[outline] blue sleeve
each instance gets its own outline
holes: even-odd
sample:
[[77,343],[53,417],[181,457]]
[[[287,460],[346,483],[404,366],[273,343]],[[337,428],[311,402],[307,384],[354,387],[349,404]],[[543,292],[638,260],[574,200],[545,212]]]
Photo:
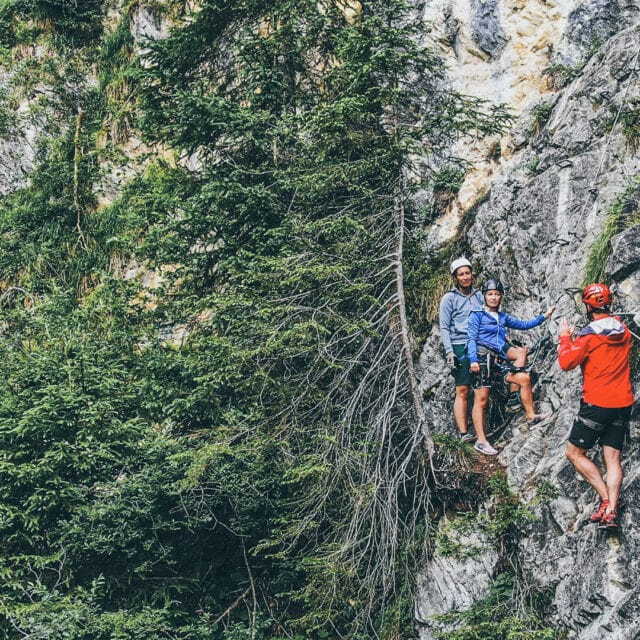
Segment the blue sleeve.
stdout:
[[440,301],[439,318],[439,322],[441,337],[445,352],[445,354],[453,351],[450,335],[450,329],[452,317],[452,306],[450,300],[452,296],[445,294]]
[[468,322],[468,333],[467,352],[470,363],[478,362],[477,351],[477,341],[481,316],[480,313],[471,312]]
[[526,330],[534,328],[542,324],[545,320],[544,314],[541,314],[535,318],[528,320],[521,320],[507,314],[505,314],[505,326],[509,328],[520,330]]

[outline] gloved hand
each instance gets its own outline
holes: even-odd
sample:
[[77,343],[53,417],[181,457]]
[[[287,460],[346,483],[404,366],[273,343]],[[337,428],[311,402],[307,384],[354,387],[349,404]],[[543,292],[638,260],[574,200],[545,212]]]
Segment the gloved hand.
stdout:
[[446,354],[446,358],[447,364],[451,369],[455,369],[457,366],[457,360],[454,353],[450,352]]

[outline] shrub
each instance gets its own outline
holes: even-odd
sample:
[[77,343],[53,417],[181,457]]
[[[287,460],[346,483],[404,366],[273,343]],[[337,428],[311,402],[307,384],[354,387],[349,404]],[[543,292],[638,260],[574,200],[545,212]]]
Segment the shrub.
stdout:
[[545,102],[539,104],[534,107],[531,113],[532,117],[532,120],[529,131],[530,135],[537,135],[542,129],[548,121],[551,115],[553,108],[553,104],[549,102]]
[[628,106],[622,109],[620,113],[619,120],[622,128],[622,132],[628,148],[635,154],[640,148],[640,99],[637,98],[630,101]]

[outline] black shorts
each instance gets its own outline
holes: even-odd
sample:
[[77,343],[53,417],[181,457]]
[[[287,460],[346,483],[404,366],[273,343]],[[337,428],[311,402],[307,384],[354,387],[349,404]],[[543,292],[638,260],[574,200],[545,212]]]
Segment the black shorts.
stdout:
[[622,451],[625,439],[629,430],[629,421],[631,413],[631,407],[617,408],[604,408],[581,401],[581,405],[569,435],[569,442],[582,449],[589,449],[597,443]]
[[480,373],[472,373],[472,385],[474,389],[483,388],[490,388],[496,384],[503,384],[510,371],[499,365],[497,359],[495,352],[479,349],[478,354],[480,369]]
[[485,388],[490,388],[495,381],[493,378],[490,368],[486,362],[480,362],[480,372],[471,374],[472,378],[472,385],[474,389]]

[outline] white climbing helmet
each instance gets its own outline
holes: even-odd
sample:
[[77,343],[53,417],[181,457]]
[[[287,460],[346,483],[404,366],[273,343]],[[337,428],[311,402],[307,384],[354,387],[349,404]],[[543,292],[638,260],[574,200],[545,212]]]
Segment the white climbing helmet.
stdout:
[[470,261],[465,257],[461,257],[456,259],[451,263],[450,267],[450,271],[451,275],[455,275],[458,268],[465,266],[467,266],[472,270],[472,265]]

